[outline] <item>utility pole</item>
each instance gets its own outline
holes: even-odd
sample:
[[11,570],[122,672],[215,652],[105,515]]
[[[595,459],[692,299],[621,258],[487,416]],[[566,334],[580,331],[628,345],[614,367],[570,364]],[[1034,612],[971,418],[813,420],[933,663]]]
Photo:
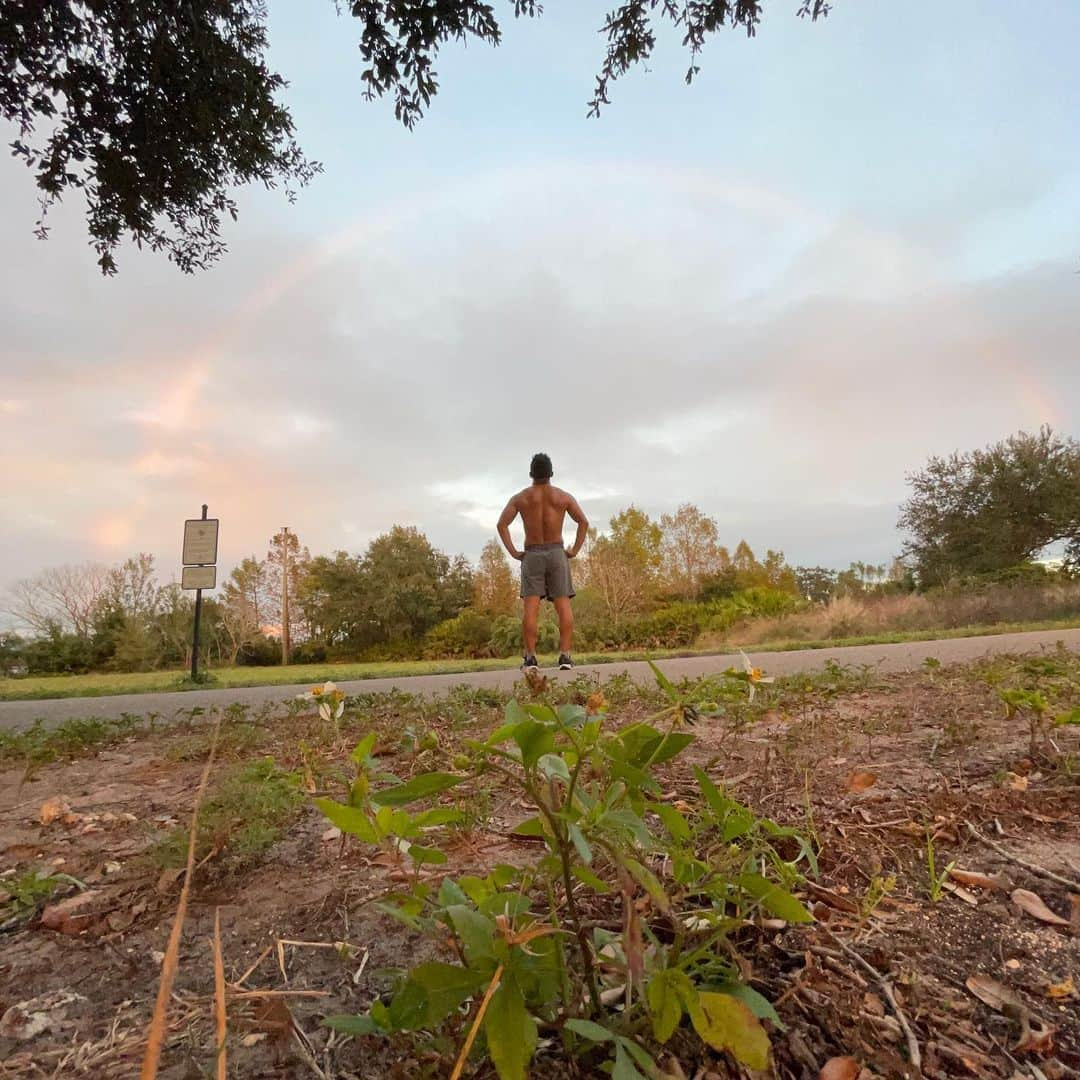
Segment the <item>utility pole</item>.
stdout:
[[281,563],[282,585],[282,626],[281,630],[282,664],[288,666],[290,654],[289,581],[289,527],[282,527],[282,556]]

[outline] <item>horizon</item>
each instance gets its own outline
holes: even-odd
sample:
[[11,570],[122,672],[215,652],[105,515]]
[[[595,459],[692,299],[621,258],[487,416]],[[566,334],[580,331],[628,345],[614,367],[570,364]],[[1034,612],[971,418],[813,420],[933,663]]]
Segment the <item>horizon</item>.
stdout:
[[972,449],[1048,422],[1066,435],[1080,407],[1074,356],[1080,333],[1077,224],[1080,217],[1080,140],[1071,121],[1080,98],[1080,75],[1070,58],[1080,10],[1061,2],[1018,24],[1009,4],[914,5],[903,20],[842,4],[813,26],[788,14],[767,16],[757,36],[723,35],[708,42],[693,86],[684,86],[685,53],[665,34],[649,67],[619,80],[599,121],[584,118],[599,57],[599,3],[506,24],[500,49],[445,47],[439,62],[441,90],[415,132],[401,130],[388,102],[360,102],[355,22],[290,0],[270,5],[271,61],[285,77],[302,147],[327,168],[291,207],[280,192],[243,190],[227,256],[214,269],[187,277],[153,253],[122,248],[117,279],[99,277],[77,199],[54,209],[49,241],[33,238],[37,194],[28,170],[10,157],[0,168],[5,259],[0,310],[7,330],[0,404],[0,451],[6,464],[0,591],[48,566],[153,553],[163,580],[179,574],[181,524],[206,502],[223,524],[219,582],[250,550],[260,554],[283,521],[315,552],[359,551],[393,524],[416,524],[440,550],[476,559],[507,496],[525,482],[530,454],[542,445],[595,526],[631,502],[657,517],[689,501],[717,519],[724,543],[782,550],[791,564],[842,567],[855,559],[884,563],[901,548],[895,521],[908,473],[932,456]]

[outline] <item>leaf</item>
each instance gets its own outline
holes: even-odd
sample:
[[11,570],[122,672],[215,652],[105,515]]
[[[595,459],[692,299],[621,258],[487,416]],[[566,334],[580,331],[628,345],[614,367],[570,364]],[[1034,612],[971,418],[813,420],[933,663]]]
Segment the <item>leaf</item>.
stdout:
[[526,1080],[528,1065],[535,1051],[537,1040],[536,1023],[526,1010],[522,994],[512,974],[508,974],[499,985],[492,997],[484,1019],[484,1030],[490,1055],[501,1080]]
[[820,1070],[819,1080],[857,1080],[861,1070],[861,1066],[855,1058],[848,1056],[830,1058]]
[[976,974],[969,977],[966,981],[967,988],[974,996],[997,1012],[1005,1012],[1006,1008],[1017,1011],[1022,1015],[1028,1011],[1015,993],[998,981],[988,976],[980,974]]
[[569,769],[565,761],[560,755],[552,753],[545,753],[537,760],[537,768],[547,779],[558,777],[568,784],[570,779]]
[[559,720],[564,726],[574,728],[579,727],[585,723],[587,719],[587,714],[586,707],[576,704],[564,704],[559,706],[557,712]]
[[349,1036],[358,1037],[370,1035],[381,1035],[387,1033],[368,1015],[333,1015],[325,1018],[322,1022],[324,1026]]
[[512,835],[531,837],[544,837],[546,834],[543,820],[538,816],[524,820],[511,830]]
[[479,960],[494,960],[493,942],[495,937],[495,924],[491,919],[464,905],[454,905],[447,908],[446,914],[463,946],[466,959],[470,965],[476,965]]
[[460,811],[447,808],[433,808],[412,816],[412,825],[420,829],[455,824],[461,821],[465,815]]
[[419,865],[426,864],[445,864],[448,860],[448,856],[443,852],[435,848],[421,846],[414,844],[410,844],[407,853],[410,859]]
[[1005,887],[1002,879],[977,872],[968,871],[951,866],[948,870],[948,876],[960,884],[968,887],[992,890],[999,890]]
[[766,1019],[773,1023],[779,1030],[786,1031],[786,1027],[770,1001],[757,991],[748,985],[740,983],[727,983],[717,989],[738,999],[748,1006],[753,1014],[759,1019]]
[[653,661],[649,660],[648,663],[654,675],[656,682],[665,695],[672,703],[676,703],[679,697],[677,691],[674,686]]
[[660,802],[651,807],[657,814],[674,840],[688,840],[691,835],[691,830],[685,818],[675,807]]
[[592,851],[580,828],[575,824],[568,825],[568,833],[571,840],[580,857],[586,864],[590,864],[592,860]]
[[422,988],[426,996],[427,1006],[424,1012],[422,1026],[426,1027],[438,1024],[448,1016],[465,1000],[482,990],[489,980],[484,975],[461,966],[434,961],[417,965],[409,972],[408,981],[415,983]]
[[700,767],[694,766],[693,771],[706,802],[716,815],[722,817],[727,814],[732,802],[726,798]]
[[612,890],[610,885],[586,867],[576,864],[571,869],[571,874],[594,891],[600,894],[609,894]]
[[666,913],[671,910],[671,903],[659,879],[649,870],[639,862],[633,859],[624,859],[621,864],[644,889],[660,910]]
[[621,1039],[616,1042],[615,1053],[615,1059],[611,1074],[612,1080],[645,1080],[644,1076],[636,1067],[627,1047],[633,1044],[626,1040]]
[[350,756],[353,761],[359,765],[363,765],[366,760],[369,756],[377,740],[377,732],[371,732],[360,741],[353,750]]
[[684,732],[670,732],[662,738],[658,747],[648,747],[648,753],[644,755],[638,763],[644,766],[647,761],[650,766],[655,766],[665,762],[677,755],[691,743],[695,741],[695,735]]
[[368,843],[378,843],[378,835],[367,814],[358,808],[347,806],[330,799],[321,798],[313,801],[328,819],[343,832],[355,836]]
[[526,769],[532,769],[539,759],[550,752],[554,746],[555,735],[551,727],[534,719],[527,718],[513,728],[512,737],[520,749],[523,763]]
[[773,915],[789,922],[799,923],[812,922],[814,917],[792,894],[758,874],[747,873],[739,876],[737,883],[742,890],[748,893]]
[[53,796],[43,802],[41,806],[39,815],[41,824],[48,825],[65,815],[70,813],[70,807],[67,801],[61,796]]
[[846,783],[846,787],[849,792],[860,793],[868,789],[876,784],[877,780],[876,774],[866,771],[857,771],[849,776]]
[[570,1019],[564,1024],[565,1028],[593,1042],[603,1042],[615,1040],[615,1035],[607,1029],[596,1023],[588,1020]]
[[1061,917],[1051,910],[1037,894],[1023,889],[1015,889],[1011,895],[1012,901],[1025,912],[1035,918],[1047,924],[1059,926],[1070,926],[1069,920]]
[[437,897],[438,903],[443,907],[448,907],[455,904],[466,905],[468,898],[458,883],[446,876],[441,883]]
[[1076,995],[1076,989],[1072,975],[1069,975],[1064,981],[1052,984],[1047,987],[1046,996],[1052,999],[1066,999]]
[[683,1014],[682,1000],[685,995],[696,993],[688,977],[682,972],[675,969],[666,969],[657,972],[647,984],[646,997],[651,1018],[654,1037],[662,1044],[667,1042],[674,1033],[680,1022]]
[[741,1063],[754,1070],[765,1070],[768,1066],[770,1042],[760,1022],[745,1004],[730,995],[722,993],[700,992],[698,996],[698,1008],[691,1011],[692,1022],[702,1040],[715,1049],[728,1051]]
[[458,785],[465,778],[453,774],[438,772],[433,772],[418,775],[406,783],[393,786],[371,795],[371,801],[380,806],[402,806],[438,793]]

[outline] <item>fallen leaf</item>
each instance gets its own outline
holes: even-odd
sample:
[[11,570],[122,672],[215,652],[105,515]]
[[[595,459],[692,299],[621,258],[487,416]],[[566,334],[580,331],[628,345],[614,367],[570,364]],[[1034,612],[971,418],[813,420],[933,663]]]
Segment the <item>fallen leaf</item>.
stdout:
[[978,900],[976,896],[967,889],[949,880],[944,880],[940,883],[942,888],[971,906],[978,906]]
[[994,890],[1005,889],[1005,884],[1001,878],[995,877],[981,873],[953,867],[947,871],[949,876],[958,883],[967,887]]
[[1053,1050],[1053,1037],[1056,1031],[1055,1027],[1047,1025],[1037,1018],[1032,1017],[1028,1014],[1023,1014],[1021,1018],[1022,1029],[1021,1036],[1013,1048],[1014,1052],[1023,1052],[1048,1053]]
[[865,771],[858,771],[850,775],[846,784],[848,792],[860,793],[868,789],[876,784],[877,778],[874,773]]
[[1012,901],[1025,912],[1035,918],[1050,925],[1065,926],[1070,925],[1068,920],[1054,913],[1037,894],[1023,889],[1015,889],[1011,895]]
[[185,871],[185,868],[171,868],[162,871],[155,886],[157,892],[162,895],[169,893],[182,877]]
[[330,842],[339,838],[342,834],[341,830],[335,826],[329,826],[321,835],[321,840],[324,842]]
[[1062,999],[1072,997],[1076,992],[1073,977],[1070,975],[1063,981],[1049,985],[1046,991],[1047,996],[1052,999]]
[[1007,772],[1002,782],[1002,786],[1009,790],[1021,792],[1028,790],[1029,778],[1012,772]]
[[85,909],[91,907],[101,894],[95,890],[88,890],[65,899],[55,904],[46,905],[41,916],[41,925],[45,928],[70,936],[78,936],[86,930],[95,916],[93,912]]
[[294,1025],[293,1017],[283,998],[273,997],[264,1000],[257,1010],[253,1023],[258,1030],[270,1035],[275,1041],[288,1040],[292,1033]]
[[160,966],[163,962],[165,953],[157,950],[151,950],[151,958],[155,965]]
[[819,1080],[857,1080],[861,1067],[854,1057],[846,1056],[838,1056],[828,1060],[820,1071]]
[[976,974],[969,977],[966,981],[967,988],[978,999],[991,1008],[998,1012],[1005,1012],[1006,1008],[1012,1011],[1018,1011],[1022,1015],[1027,1011],[1021,1000],[1015,993],[998,981],[988,976],[980,974]]
[[244,1036],[241,1042],[242,1046],[246,1048],[253,1046],[267,1038],[267,1032],[253,1032]]
[[57,819],[72,812],[70,806],[62,796],[53,796],[45,801],[40,808],[40,820],[43,825],[48,825]]
[[103,867],[103,872],[107,875],[116,873],[121,870],[121,864],[116,861],[107,861]]
[[15,1039],[21,1041],[27,1041],[48,1030],[64,1019],[67,1005],[85,998],[73,991],[59,990],[47,993],[9,1007],[0,1018],[0,1038]]

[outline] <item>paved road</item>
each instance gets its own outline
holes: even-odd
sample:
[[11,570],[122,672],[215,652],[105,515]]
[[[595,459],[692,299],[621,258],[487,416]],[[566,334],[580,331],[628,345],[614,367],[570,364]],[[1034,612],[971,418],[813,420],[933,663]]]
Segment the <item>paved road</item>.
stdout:
[[[752,654],[752,659],[771,675],[785,675],[820,669],[830,660],[853,665],[872,664],[884,673],[917,669],[927,657],[935,657],[945,663],[969,661],[993,654],[1032,652],[1061,643],[1080,652],[1080,628],[896,644]],[[167,718],[180,709],[242,702],[254,705],[287,699],[309,688],[309,684],[28,701],[0,702],[0,729],[18,729],[40,719],[51,726],[75,717],[118,717],[124,713],[144,714],[153,711]],[[457,685],[510,688],[521,675],[515,670],[344,681],[338,685],[348,693],[383,692],[396,688],[406,692],[435,694]],[[658,665],[670,678],[697,677],[742,664],[738,655],[716,655],[661,660]],[[623,671],[642,683],[652,681],[652,673],[643,661],[578,667],[574,673],[595,673],[602,679]],[[563,673],[547,672],[562,678],[571,677]]]

